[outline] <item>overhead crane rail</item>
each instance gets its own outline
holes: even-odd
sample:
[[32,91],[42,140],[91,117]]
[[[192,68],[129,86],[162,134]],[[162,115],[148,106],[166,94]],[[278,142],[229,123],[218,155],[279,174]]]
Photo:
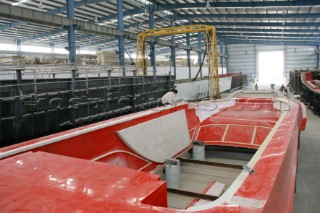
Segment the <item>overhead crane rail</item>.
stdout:
[[202,25],[188,25],[186,26],[178,26],[174,27],[162,28],[151,29],[138,34],[137,44],[136,59],[136,69],[137,67],[136,76],[143,72],[143,75],[147,75],[147,67],[145,50],[146,48],[146,41],[147,37],[158,36],[162,36],[178,34],[190,33],[205,32],[206,38],[206,42],[208,65],[208,71],[210,99],[212,100],[215,97],[220,98],[219,80],[218,69],[218,58],[217,47],[216,30],[214,26]]

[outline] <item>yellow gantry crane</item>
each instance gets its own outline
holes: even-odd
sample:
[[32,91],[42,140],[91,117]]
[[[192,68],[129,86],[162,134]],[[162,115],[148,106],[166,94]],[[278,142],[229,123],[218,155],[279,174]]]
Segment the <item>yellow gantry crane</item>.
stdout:
[[206,43],[208,66],[209,89],[211,101],[214,97],[220,98],[219,82],[218,67],[218,57],[217,48],[216,31],[215,27],[206,25],[189,25],[187,26],[180,26],[164,28],[151,29],[138,34],[137,44],[136,61],[136,69],[137,67],[136,76],[143,72],[143,75],[147,75],[147,67],[145,51],[146,47],[146,38],[154,36],[163,36],[177,34],[194,33],[201,32],[205,32],[206,36]]

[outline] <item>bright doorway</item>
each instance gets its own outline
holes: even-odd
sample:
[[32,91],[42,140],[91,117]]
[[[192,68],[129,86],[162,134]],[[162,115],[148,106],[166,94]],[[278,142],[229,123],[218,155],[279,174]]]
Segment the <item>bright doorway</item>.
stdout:
[[259,52],[258,55],[258,63],[259,65],[258,69],[259,73],[259,84],[281,84],[283,83],[284,63],[284,52],[282,51],[269,51],[267,52]]

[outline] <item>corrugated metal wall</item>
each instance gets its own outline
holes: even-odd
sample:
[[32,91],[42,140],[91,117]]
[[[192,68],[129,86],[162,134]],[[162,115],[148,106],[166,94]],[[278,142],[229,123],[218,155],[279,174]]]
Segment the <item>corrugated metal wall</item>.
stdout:
[[317,62],[316,47],[310,47],[312,46],[307,47],[301,46],[287,46],[286,51],[285,60],[286,58],[286,72],[289,73],[289,71],[293,69],[308,68],[313,68],[317,67]]
[[248,74],[249,79],[253,79],[257,77],[258,63],[258,59],[257,54],[261,51],[271,51],[284,50],[284,57],[285,61],[284,66],[284,76],[288,78],[290,70],[294,69],[307,68],[313,68],[317,67],[317,62],[316,47],[306,46],[279,46],[265,45],[243,44],[233,44],[227,46],[228,61],[227,63],[228,73],[236,73],[240,72]]
[[237,44],[233,45],[228,45],[227,48],[227,53],[228,57],[227,64],[228,73],[237,73],[241,72],[247,74],[249,79],[255,78],[256,74],[256,55],[255,46],[250,44]]

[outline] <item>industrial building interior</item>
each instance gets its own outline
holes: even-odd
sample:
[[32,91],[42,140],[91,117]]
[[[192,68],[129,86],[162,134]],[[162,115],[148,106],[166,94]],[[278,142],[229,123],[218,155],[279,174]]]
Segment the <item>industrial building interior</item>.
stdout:
[[[19,154],[15,150],[48,152],[73,157],[67,154],[73,143],[66,148],[60,147],[56,149],[37,149],[36,143],[45,143],[50,137],[63,139],[78,131],[95,131],[95,126],[105,122],[118,122],[145,113],[148,117],[151,110],[163,108],[163,96],[177,89],[173,106],[181,110],[184,103],[200,103],[204,101],[237,99],[240,103],[242,98],[274,98],[273,105],[281,99],[300,106],[298,123],[305,118],[301,109],[306,108],[307,123],[304,131],[300,129],[298,135],[299,143],[293,200],[289,197],[288,212],[318,212],[320,167],[320,143],[319,138],[320,116],[320,0],[0,0],[0,169],[6,172],[4,164]],[[238,165],[220,170],[220,165],[214,164],[214,170],[208,169],[213,161],[230,164],[247,164],[261,148],[252,146],[235,154],[209,146],[206,150],[206,160],[197,169],[186,166],[192,156],[190,150],[181,154],[182,149],[171,156],[176,156],[185,172],[180,175],[189,186],[179,190],[168,188],[168,208],[192,210],[195,199],[214,200],[216,195],[201,194],[197,187],[206,187],[211,175],[223,174],[227,176],[225,187],[220,193],[227,194],[242,170]],[[232,211],[222,208],[218,212],[248,212],[240,206],[250,207],[253,212],[271,212],[269,206],[275,205],[272,212],[284,212],[275,201],[248,200],[234,202],[241,207]],[[15,200],[0,199],[0,208],[7,212],[17,211],[20,204],[14,207]],[[208,170],[199,182],[188,177],[194,169],[198,171]],[[116,137],[126,142],[130,127],[123,125],[128,129],[118,130]],[[259,129],[274,129],[263,124],[254,124],[251,146]],[[0,196],[6,198],[6,177],[0,177]],[[172,120],[172,128],[185,128],[179,121],[186,122],[177,115]],[[151,170],[164,181],[166,172],[164,168]],[[92,212],[105,212],[95,202],[92,206]],[[100,160],[95,156],[87,157],[87,153],[79,159]],[[227,136],[229,124],[223,130],[222,142]],[[152,160],[139,155],[140,160],[148,160],[149,164],[144,169],[153,164]],[[144,212],[163,211],[156,208],[145,208]],[[26,202],[27,207],[24,212],[35,211]],[[285,193],[284,189],[272,188],[280,194]],[[270,113],[260,119],[265,123]],[[284,195],[276,198],[286,203]],[[192,119],[186,114],[189,126]],[[127,207],[118,211],[132,211]],[[135,150],[131,156],[139,156]],[[88,152],[94,148],[89,144]],[[153,200],[150,205],[157,206]],[[222,177],[216,181],[224,181]]]

